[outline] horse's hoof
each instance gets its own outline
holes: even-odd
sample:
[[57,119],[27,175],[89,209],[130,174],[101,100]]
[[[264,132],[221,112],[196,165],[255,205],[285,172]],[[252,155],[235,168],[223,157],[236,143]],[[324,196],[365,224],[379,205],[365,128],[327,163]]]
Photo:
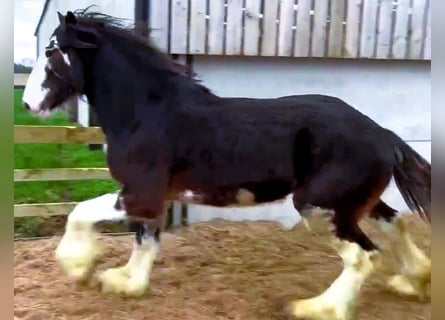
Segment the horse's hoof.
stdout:
[[284,301],[280,303],[280,307],[282,315],[287,319],[291,320],[298,319],[295,317],[294,310],[294,302],[288,302],[290,301],[284,302]]
[[128,269],[125,266],[120,268],[114,268],[108,269],[103,272],[97,276],[97,281],[99,285],[99,289],[101,293],[107,294],[108,293],[122,295],[128,297],[140,297],[147,291],[148,287],[148,280],[142,279],[137,279],[131,276]]
[[428,286],[430,282],[426,277],[410,277],[406,275],[396,275],[391,277],[388,281],[388,287],[394,292],[398,294],[407,296],[416,297],[421,300],[426,300],[428,296]]
[[352,307],[350,310],[345,310],[334,305],[329,305],[321,301],[318,301],[313,298],[312,299],[298,300],[293,301],[285,305],[283,309],[285,314],[292,319],[307,320],[355,320],[354,313],[355,313]]
[[57,261],[59,265],[67,276],[71,278],[80,284],[84,284],[88,283],[91,279],[96,265],[97,257],[89,255],[81,256],[70,256],[62,255],[56,252]]
[[84,239],[81,241],[77,238],[70,235],[65,235],[62,239],[59,245],[55,251],[55,256],[57,262],[64,272],[67,275],[71,278],[80,283],[87,283],[91,278],[95,268],[97,261],[101,254],[102,249],[97,240],[93,238],[89,239]]

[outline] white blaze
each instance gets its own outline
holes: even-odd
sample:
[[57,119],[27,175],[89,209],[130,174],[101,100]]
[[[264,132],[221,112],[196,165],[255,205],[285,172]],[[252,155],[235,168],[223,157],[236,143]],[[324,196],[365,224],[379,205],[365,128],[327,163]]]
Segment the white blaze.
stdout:
[[37,60],[35,65],[32,70],[26,84],[23,96],[23,101],[28,104],[32,111],[40,111],[40,106],[44,99],[49,89],[42,88],[42,84],[46,77],[45,67],[47,63],[47,59],[45,55],[41,55]]

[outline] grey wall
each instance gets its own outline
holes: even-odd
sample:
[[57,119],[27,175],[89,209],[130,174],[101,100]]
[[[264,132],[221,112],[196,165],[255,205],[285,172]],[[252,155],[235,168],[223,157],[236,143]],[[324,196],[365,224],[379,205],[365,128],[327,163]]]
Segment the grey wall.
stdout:
[[262,58],[210,57],[194,56],[194,68],[201,80],[217,94],[224,96],[272,97],[294,94],[321,93],[339,97],[369,116],[382,125],[393,129],[405,139],[412,140],[431,139],[431,116],[430,63],[426,61],[415,62],[358,60],[341,59],[335,60],[300,60],[292,58]]
[[[290,58],[194,56],[194,71],[198,74],[198,78],[215,93],[222,96],[275,97],[286,95],[316,93],[336,96],[344,100],[382,125],[394,131],[398,134],[429,161],[431,161],[431,96],[430,61],[386,61],[364,60],[360,61],[344,59],[334,60],[301,60]],[[189,206],[190,217],[193,223],[218,217],[233,220],[278,220],[289,226],[298,221],[289,198],[284,204],[262,206],[257,208],[229,209],[219,209],[193,205]],[[398,210],[406,210],[407,208],[393,181],[381,198]]]

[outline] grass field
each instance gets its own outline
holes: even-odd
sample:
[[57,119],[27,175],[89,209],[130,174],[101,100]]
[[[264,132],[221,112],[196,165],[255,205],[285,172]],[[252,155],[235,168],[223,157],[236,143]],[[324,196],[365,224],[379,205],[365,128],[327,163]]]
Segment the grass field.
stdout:
[[[14,165],[15,169],[45,168],[86,167],[106,167],[105,158],[103,151],[90,151],[87,145],[65,144],[15,144],[14,149]],[[25,182],[15,182],[14,189],[14,200],[16,204],[25,203],[62,202],[73,201],[80,201],[100,195],[107,192],[114,191],[118,188],[114,182],[109,180],[89,180],[87,181],[59,181]],[[14,90],[14,124],[19,125],[72,125],[64,114],[57,114],[48,120],[42,120],[32,116],[24,109],[21,101],[23,90]],[[35,237],[41,233],[37,230],[31,231],[30,229],[39,229],[42,219],[29,219],[17,226],[16,233],[25,234],[36,232]]]

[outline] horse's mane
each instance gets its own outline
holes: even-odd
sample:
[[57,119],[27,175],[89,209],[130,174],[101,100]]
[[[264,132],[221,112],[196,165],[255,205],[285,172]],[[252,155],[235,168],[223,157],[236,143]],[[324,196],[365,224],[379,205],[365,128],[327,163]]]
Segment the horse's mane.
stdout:
[[96,28],[105,28],[124,35],[128,38],[138,42],[143,45],[147,46],[148,49],[157,50],[148,42],[148,36],[151,30],[146,23],[139,21],[133,22],[132,20],[116,17],[99,12],[89,10],[96,5],[91,5],[84,9],[78,9],[72,12],[80,24]]
[[[187,67],[176,62],[157,48],[149,41],[149,37],[151,30],[147,23],[140,21],[135,22],[129,19],[120,18],[98,12],[89,10],[96,5],[92,5],[82,9],[78,9],[73,12],[79,24],[98,29],[106,29],[110,32],[117,34],[133,42],[142,48],[156,54],[159,58],[163,59],[168,70],[176,74],[194,77],[196,74],[188,74]],[[199,80],[193,79],[194,82],[200,82]]]

